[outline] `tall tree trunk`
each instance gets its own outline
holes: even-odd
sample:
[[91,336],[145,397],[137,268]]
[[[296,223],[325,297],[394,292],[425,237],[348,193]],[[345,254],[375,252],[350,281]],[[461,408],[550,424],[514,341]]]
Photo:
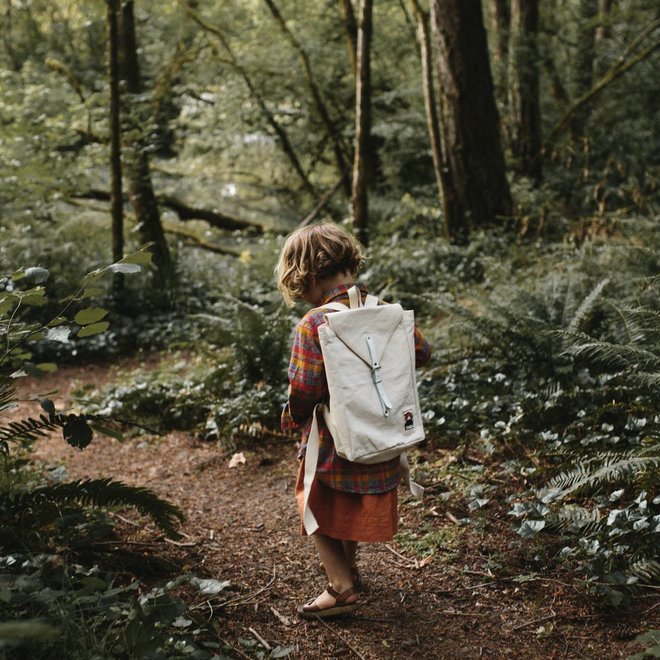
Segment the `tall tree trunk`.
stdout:
[[371,154],[371,88],[370,51],[372,32],[372,18],[373,0],[360,0],[357,60],[356,91],[355,148],[352,187],[352,220],[357,237],[364,245],[368,245],[368,197],[367,188]]
[[542,161],[539,155],[541,144],[541,123],[539,89],[539,56],[537,44],[538,25],[539,21],[538,0],[512,0],[509,82],[509,103],[511,142],[511,151],[514,158],[514,166],[517,172],[540,182]]
[[500,136],[499,118],[494,98],[494,91],[480,0],[432,0],[431,5],[440,86],[443,135],[453,199],[451,214],[446,217],[447,232],[451,240],[462,243],[468,239],[470,227],[487,225],[510,216],[512,211],[512,200],[506,176],[504,156]]
[[422,79],[426,121],[430,144],[435,176],[444,217],[448,216],[452,212],[448,205],[451,201],[451,187],[450,182],[447,178],[448,174],[445,152],[442,142],[442,138],[434,88],[434,79],[432,61],[432,51],[430,17],[429,12],[422,9],[418,0],[411,0],[412,7],[417,21],[418,29],[418,39],[422,69]]
[[339,0],[339,3],[343,19],[345,30],[349,55],[351,62],[353,74],[355,77],[357,69],[357,50],[358,30],[357,23],[353,9],[352,0]]
[[491,8],[493,43],[492,54],[493,52],[493,60],[494,80],[496,95],[502,107],[506,107],[507,100],[507,74],[509,55],[509,44],[511,21],[511,13],[510,0],[491,0]]
[[340,135],[331,117],[312,72],[309,56],[301,44],[292,32],[281,14],[274,0],[264,0],[283,33],[298,55],[302,64],[307,84],[316,110],[321,119],[331,143],[337,169],[342,181],[342,185],[347,196],[350,195],[351,189],[348,164],[345,155]]
[[[123,236],[123,203],[121,149],[120,100],[119,82],[120,78],[118,52],[119,48],[118,15],[120,0],[107,0],[107,25],[109,52],[109,61],[108,65],[110,89],[110,154],[111,188],[110,203],[111,209],[112,257],[115,262],[123,258],[124,243]],[[124,287],[123,274],[118,272],[113,275],[113,292],[116,302],[120,302]]]
[[[578,14],[578,29],[577,44],[572,65],[572,98],[578,99],[592,87],[594,80],[595,50],[596,36],[596,20],[598,13],[598,8],[595,0],[578,0],[576,9]],[[582,137],[590,114],[590,108],[584,106],[574,117],[571,123],[570,131],[572,139],[578,139]]]
[[[174,281],[174,270],[169,250],[161,222],[158,205],[152,183],[147,146],[144,142],[146,138],[141,125],[135,124],[131,133],[138,135],[126,144],[126,160],[129,195],[136,217],[141,238],[143,242],[152,244],[153,262],[155,266],[154,285],[164,294],[168,293]],[[135,98],[143,92],[137,49],[133,0],[123,0],[120,15],[120,68],[122,77],[126,82],[126,91]]]

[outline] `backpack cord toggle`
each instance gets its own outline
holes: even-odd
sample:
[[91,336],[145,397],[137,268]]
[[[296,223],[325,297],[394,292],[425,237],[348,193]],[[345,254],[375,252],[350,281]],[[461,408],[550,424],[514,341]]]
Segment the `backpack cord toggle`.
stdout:
[[377,354],[375,345],[371,336],[367,334],[366,341],[371,361],[372,379],[382,408],[384,417],[388,417],[390,412],[393,408],[382,386],[382,382],[380,374],[381,367],[377,359]]

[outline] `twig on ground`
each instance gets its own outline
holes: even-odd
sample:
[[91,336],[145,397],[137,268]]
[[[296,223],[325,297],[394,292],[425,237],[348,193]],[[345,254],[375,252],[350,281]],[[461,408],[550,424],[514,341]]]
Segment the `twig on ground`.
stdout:
[[511,633],[512,632],[522,629],[531,625],[552,619],[556,618],[557,614],[553,612],[551,615],[549,615],[528,621],[515,627],[511,629]]
[[389,544],[385,544],[385,546],[388,550],[401,559],[407,562],[411,565],[415,567],[418,567],[418,562],[417,560],[413,560],[406,557],[390,546]]
[[459,525],[461,524],[459,520],[449,511],[446,511],[445,514],[448,519],[453,523]]
[[491,613],[474,613],[462,612],[443,610],[439,613],[448,616],[453,616],[476,617],[484,617],[489,615]]
[[254,628],[250,627],[248,629],[265,649],[268,651],[272,651],[272,648]]
[[273,615],[286,627],[290,627],[292,624],[291,620],[280,613],[277,609],[271,606],[269,608]]
[[350,651],[362,660],[366,660],[364,656],[347,641],[344,636],[340,634],[337,630],[324,621],[321,617],[317,616],[315,618],[324,626],[340,639],[344,642]]
[[163,538],[163,540],[167,543],[180,547],[192,547],[198,545],[198,542],[180,542],[167,538]]
[[246,603],[265,591],[272,585],[276,578],[276,571],[274,567],[272,579],[263,587],[255,592],[247,596],[240,596],[234,599],[222,603],[222,606],[235,605],[241,605]]

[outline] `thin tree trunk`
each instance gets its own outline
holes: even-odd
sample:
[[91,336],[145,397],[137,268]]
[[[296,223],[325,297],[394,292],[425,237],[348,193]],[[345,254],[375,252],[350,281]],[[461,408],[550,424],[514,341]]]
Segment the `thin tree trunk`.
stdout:
[[538,182],[541,178],[541,159],[535,158],[541,146],[541,123],[539,89],[539,57],[537,43],[539,16],[538,0],[512,0],[509,84],[509,102],[511,141],[511,151],[515,161],[514,167],[518,173],[532,178]]
[[444,217],[452,212],[448,207],[451,193],[451,186],[449,181],[445,179],[448,175],[436,102],[432,61],[432,52],[430,18],[429,12],[422,9],[418,0],[411,0],[412,7],[417,21],[418,40],[422,67],[422,79],[427,129],[430,143],[435,176]]
[[493,60],[494,80],[496,95],[500,102],[502,107],[505,107],[507,102],[507,78],[509,54],[509,44],[511,21],[511,15],[510,0],[491,0],[491,9],[493,40],[494,44],[492,49],[493,55]]
[[339,0],[339,2],[345,28],[348,49],[354,77],[356,75],[357,67],[357,50],[358,30],[357,23],[353,9],[352,0]]
[[[123,234],[123,201],[121,151],[120,101],[119,80],[119,66],[118,53],[119,47],[118,20],[119,0],[107,0],[107,25],[109,52],[110,112],[110,159],[111,181],[111,194],[110,198],[112,235],[112,257],[115,262],[123,258],[124,245]],[[113,292],[116,302],[120,302],[124,287],[123,273],[116,272],[113,276]]]
[[331,117],[312,72],[309,56],[290,29],[273,0],[264,0],[283,33],[300,58],[303,68],[307,85],[313,100],[314,106],[321,119],[327,134],[331,141],[335,161],[338,172],[342,180],[342,185],[347,196],[350,195],[351,189],[347,161],[345,157],[340,135]]
[[188,7],[187,11],[192,18],[201,28],[215,36],[220,42],[229,57],[231,65],[244,81],[252,99],[256,102],[266,121],[277,137],[283,152],[301,181],[304,189],[315,197],[315,191],[305,171],[287,134],[268,107],[264,99],[259,93],[244,67],[239,63],[224,34],[217,26],[208,25],[198,14]]
[[[135,125],[135,131],[139,132],[139,137],[126,145],[127,167],[127,175],[129,186],[129,194],[136,217],[141,238],[146,243],[152,243],[153,262],[155,266],[154,283],[161,292],[166,295],[174,281],[174,272],[171,257],[161,222],[158,205],[152,183],[147,145],[142,143],[145,138],[140,126]],[[126,91],[135,98],[143,92],[137,49],[134,14],[134,0],[123,0],[120,16],[120,66],[122,77],[126,82]]]
[[512,211],[512,200],[506,176],[505,164],[500,135],[499,118],[494,98],[494,91],[480,0],[431,0],[432,21],[436,43],[437,65],[440,84],[443,134],[452,193],[452,210],[445,220],[449,239],[458,242],[467,242],[471,226],[481,226],[494,223],[510,216]]
[[370,49],[372,33],[372,18],[373,0],[360,0],[357,60],[356,91],[355,147],[352,188],[352,217],[354,229],[358,238],[364,245],[368,245],[368,194],[367,190],[371,144],[371,88]]
[[[575,51],[572,66],[572,97],[576,99],[580,97],[592,87],[594,78],[595,57],[596,21],[598,9],[594,0],[579,0],[577,8],[579,25],[578,30],[578,46]],[[590,111],[589,107],[582,107],[574,116],[571,121],[570,131],[572,139],[578,139],[583,136],[586,124],[589,118]]]

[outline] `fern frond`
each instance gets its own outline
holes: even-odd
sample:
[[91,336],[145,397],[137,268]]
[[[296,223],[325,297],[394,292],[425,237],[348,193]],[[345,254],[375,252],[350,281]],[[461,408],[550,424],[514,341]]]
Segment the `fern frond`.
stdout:
[[0,428],[0,441],[8,442],[21,440],[34,441],[40,437],[46,437],[53,431],[62,427],[65,419],[61,416],[57,415],[49,417],[40,414],[39,419],[29,418],[15,422],[11,422]]
[[547,530],[563,533],[569,532],[574,534],[585,535],[590,535],[596,532],[603,526],[606,521],[595,507],[593,510],[573,505],[565,505],[556,514],[547,519]]
[[579,465],[571,471],[563,473],[550,480],[549,485],[561,491],[556,499],[562,499],[568,495],[582,489],[592,489],[607,483],[619,482],[624,479],[630,479],[639,473],[649,469],[656,469],[660,467],[660,456],[656,455],[648,456],[635,456],[616,454],[601,454],[593,459]]
[[657,583],[660,579],[660,561],[648,558],[644,558],[635,562],[630,565],[629,570],[632,574],[636,576],[646,583]]
[[584,318],[589,314],[600,297],[603,291],[609,282],[611,278],[603,278],[583,300],[568,324],[567,330],[569,333],[577,331]]
[[0,412],[14,401],[15,401],[15,387],[14,380],[6,376],[0,376]]
[[80,480],[68,483],[47,485],[24,492],[17,492],[0,493],[0,520],[5,524],[15,520],[26,524],[26,515],[34,511],[34,518],[38,521],[40,508],[59,507],[72,504],[95,507],[125,506],[134,508],[142,514],[150,517],[159,528],[169,536],[176,538],[180,535],[176,530],[177,522],[183,521],[184,515],[178,507],[161,498],[148,488],[132,486],[107,478],[92,480]]
[[660,357],[653,352],[636,346],[597,341],[591,341],[586,343],[572,345],[565,349],[566,353],[575,357],[580,357],[611,368],[622,370],[633,368],[648,371],[660,370]]

